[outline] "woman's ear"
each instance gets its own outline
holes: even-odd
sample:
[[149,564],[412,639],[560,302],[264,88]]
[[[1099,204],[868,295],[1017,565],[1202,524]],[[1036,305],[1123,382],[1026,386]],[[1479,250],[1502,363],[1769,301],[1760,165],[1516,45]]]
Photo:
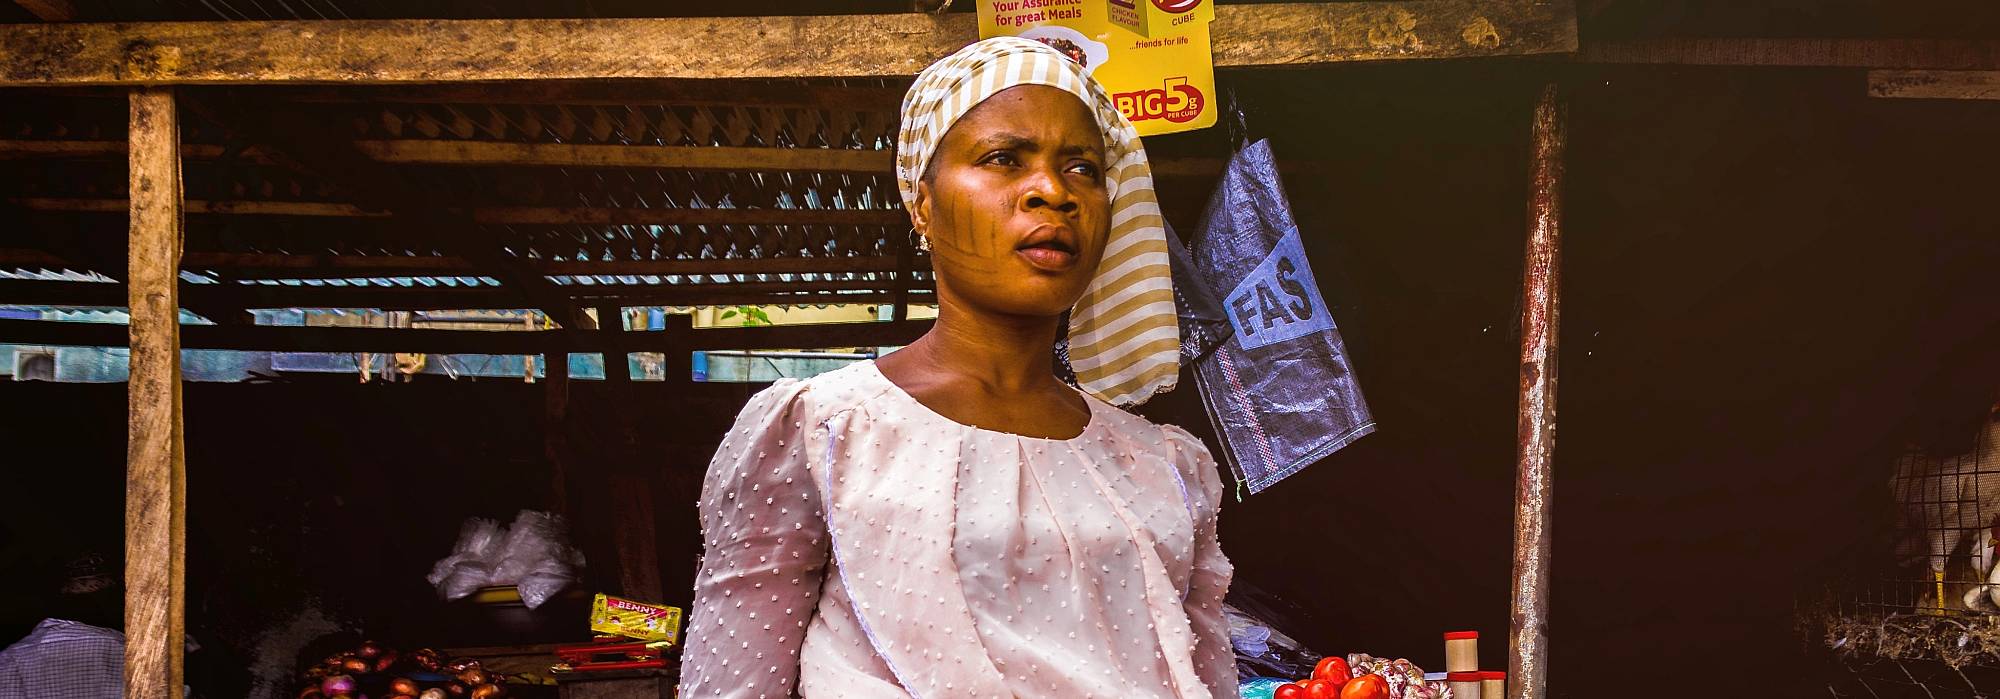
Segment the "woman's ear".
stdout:
[[909,212],[914,230],[920,235],[926,235],[931,216],[931,195],[929,182],[919,179],[914,199]]

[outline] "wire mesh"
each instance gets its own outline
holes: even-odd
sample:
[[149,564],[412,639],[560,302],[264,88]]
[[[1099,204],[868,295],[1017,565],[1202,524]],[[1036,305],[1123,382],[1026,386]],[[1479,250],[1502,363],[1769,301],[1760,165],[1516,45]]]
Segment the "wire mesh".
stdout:
[[2000,697],[2000,437],[2000,410],[1990,409],[1977,426],[1968,450],[1948,454],[1912,447],[1896,458],[1888,485],[1897,523],[1886,568],[1860,578],[1857,583],[1827,598],[1827,608],[1807,613],[1841,668],[1826,690],[1834,697]]

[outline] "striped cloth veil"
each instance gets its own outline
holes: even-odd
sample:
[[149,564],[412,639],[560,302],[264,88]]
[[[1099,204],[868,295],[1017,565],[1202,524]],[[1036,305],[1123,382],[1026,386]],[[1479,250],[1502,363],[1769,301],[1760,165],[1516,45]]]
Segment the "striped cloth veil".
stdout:
[[1105,175],[1111,199],[1111,230],[1099,268],[1069,317],[1069,362],[1083,391],[1119,406],[1135,405],[1174,387],[1178,377],[1179,329],[1172,289],[1168,243],[1148,161],[1136,130],[1096,80],[1063,54],[1039,42],[1012,37],[997,37],[974,43],[924,69],[903,100],[895,170],[905,208],[914,208],[918,183],[945,132],[970,109],[1000,91],[1019,85],[1044,85],[1070,92],[1091,108],[1102,131],[1110,164]]

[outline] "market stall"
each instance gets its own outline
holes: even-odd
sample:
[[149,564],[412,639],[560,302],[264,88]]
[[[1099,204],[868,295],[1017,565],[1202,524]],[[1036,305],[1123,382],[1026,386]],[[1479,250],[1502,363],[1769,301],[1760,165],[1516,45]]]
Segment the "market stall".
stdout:
[[[693,352],[899,346],[928,328],[909,309],[931,301],[926,256],[912,245],[889,175],[896,103],[914,70],[975,37],[969,13],[926,14],[855,4],[851,16],[556,20],[413,19],[341,20],[248,16],[185,6],[159,10],[164,16],[87,16],[61,3],[19,3],[48,23],[0,25],[0,87],[10,98],[0,156],[12,166],[5,215],[19,225],[0,241],[0,268],[84,276],[0,280],[0,304],[127,307],[129,327],[0,318],[0,342],[131,348],[126,537],[127,697],[166,697],[182,683],[188,473],[181,375],[182,349],[536,356],[542,455],[551,467],[541,508],[569,516],[588,567],[583,587],[642,603],[680,603],[658,540],[687,493],[650,483],[649,466],[628,456],[649,431],[612,405],[701,411],[691,424],[725,420],[742,396],[692,385]],[[1619,41],[1579,46],[1571,4],[1500,0],[1412,0],[1404,2],[1225,5],[1215,13],[1215,66],[1244,74],[1351,62],[1577,54],[1583,63],[1793,65],[1910,70],[1995,68],[1987,42],[1857,40]],[[1518,436],[1510,634],[1487,630],[1487,648],[1505,645],[1510,697],[1544,697],[1548,674],[1549,511],[1555,431],[1565,110],[1560,64],[1546,64],[1528,103],[1527,239],[1519,293]],[[532,330],[272,326],[253,323],[247,311],[274,308],[358,308],[403,311],[530,309]],[[685,314],[639,324],[628,309],[877,304],[884,323],[696,329]],[[1191,219],[1223,162],[1212,153],[1165,150],[1155,172],[1197,195],[1163,202],[1169,220]],[[443,681],[399,676],[423,648],[410,647],[368,681],[453,682],[449,659],[414,667]],[[560,659],[554,643],[460,646],[486,658]],[[572,380],[573,355],[600,354],[604,384]],[[616,368],[643,354],[663,365],[658,383]],[[1907,75],[1876,70],[1870,83],[1883,94],[1912,90]],[[385,648],[331,650],[327,660],[381,662]],[[700,456],[676,456],[675,468],[699,469]],[[661,686],[641,667],[633,684]],[[214,324],[183,324],[183,309]]]
[[[836,17],[478,22],[213,22],[9,25],[0,60],[22,124],[0,153],[49,168],[9,199],[14,216],[37,224],[3,252],[9,267],[86,272],[92,281],[6,280],[7,303],[118,306],[130,298],[132,434],[127,522],[128,696],[146,697],[180,684],[184,578],[186,493],[178,361],[181,348],[544,355],[545,421],[564,426],[578,412],[569,399],[569,354],[660,352],[668,391],[686,381],[691,350],[900,345],[925,329],[906,310],[927,300],[924,257],[910,246],[901,213],[883,191],[900,78],[969,39],[968,15],[899,14]],[[1415,3],[1227,7],[1217,14],[1216,64],[1228,68],[1565,52],[1575,47],[1569,8],[1531,3]],[[626,596],[661,601],[650,488],[618,488],[636,475],[592,472],[591,446],[550,434],[552,510],[576,517],[587,542]],[[624,332],[620,309],[637,306],[784,305],[881,303],[890,322],[864,325]],[[528,332],[264,326],[246,322],[248,308],[537,309],[549,327]],[[8,341],[52,346],[121,344],[117,327],[7,319]],[[1161,178],[1212,178],[1220,160],[1163,160]],[[383,650],[370,646],[330,656],[336,663],[380,662]],[[621,493],[608,510],[583,499],[606,486]],[[215,324],[181,327],[182,306]],[[45,20],[65,19],[66,8],[32,6]],[[630,383],[628,372],[606,371],[610,384]],[[103,236],[127,228],[122,247]],[[67,59],[44,60],[59,45]]]

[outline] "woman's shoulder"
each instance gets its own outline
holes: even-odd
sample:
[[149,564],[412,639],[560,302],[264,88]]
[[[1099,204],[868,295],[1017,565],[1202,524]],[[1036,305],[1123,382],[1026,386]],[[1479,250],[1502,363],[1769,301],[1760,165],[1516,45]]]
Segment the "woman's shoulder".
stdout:
[[856,363],[807,378],[782,378],[753,395],[743,411],[745,416],[778,412],[790,413],[802,420],[818,421],[861,405],[883,392],[873,379],[875,371],[871,360]]

